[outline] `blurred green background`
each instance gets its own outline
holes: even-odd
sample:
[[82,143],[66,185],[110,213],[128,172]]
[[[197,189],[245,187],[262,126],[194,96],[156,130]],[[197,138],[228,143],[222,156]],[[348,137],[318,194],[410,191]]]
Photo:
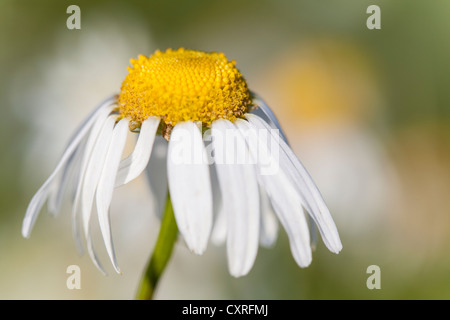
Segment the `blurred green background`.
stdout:
[[[228,275],[225,249],[211,244],[204,256],[194,256],[179,242],[156,297],[162,299],[450,299],[450,91],[450,1],[283,0],[217,1],[212,0],[124,1],[0,1],[0,111],[0,299],[132,299],[145,264],[156,240],[159,222],[150,209],[152,205],[144,179],[140,178],[115,192],[111,210],[113,231],[119,263],[124,275],[116,275],[109,264],[100,237],[96,235],[97,246],[110,276],[103,276],[86,256],[78,255],[71,233],[69,204],[55,220],[43,209],[29,240],[21,238],[21,222],[30,199],[53,169],[73,129],[102,99],[119,90],[130,59],[160,49],[184,47],[199,50],[224,52],[229,59],[235,59],[251,89],[264,97],[278,116],[295,151],[317,183],[338,225],[344,247],[340,255],[331,254],[320,242],[308,269],[299,269],[291,256],[286,235],[282,230],[274,249],[260,249],[254,268],[247,277],[236,279]],[[367,7],[375,3],[381,7],[381,31],[366,28]],[[66,268],[73,263],[81,267],[81,290],[68,290]],[[71,3],[81,7],[81,30],[68,30],[66,9]],[[366,268],[377,264],[381,269],[381,290],[368,290]]]

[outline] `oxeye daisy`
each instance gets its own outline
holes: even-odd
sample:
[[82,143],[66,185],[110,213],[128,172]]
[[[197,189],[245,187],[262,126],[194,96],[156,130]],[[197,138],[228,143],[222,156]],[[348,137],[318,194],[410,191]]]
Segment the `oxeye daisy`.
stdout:
[[[122,84],[120,93],[106,100],[89,115],[72,137],[55,169],[31,200],[23,222],[22,235],[28,238],[38,215],[47,199],[50,212],[59,212],[64,192],[70,183],[69,172],[75,172],[72,223],[77,244],[82,247],[83,232],[88,252],[96,266],[103,271],[91,240],[93,212],[97,213],[99,225],[107,252],[116,271],[120,272],[113,245],[109,213],[109,209],[114,189],[135,179],[147,168],[151,169],[150,157],[157,137],[167,145],[166,160],[168,189],[166,211],[172,208],[177,227],[188,248],[196,254],[203,254],[211,237],[215,242],[226,242],[229,272],[236,277],[247,275],[254,263],[259,245],[271,246],[277,237],[279,220],[288,236],[293,257],[300,267],[307,267],[311,262],[316,226],[329,250],[337,254],[342,248],[338,232],[328,209],[317,187],[299,160],[292,151],[274,114],[259,96],[249,90],[245,80],[232,61],[228,61],[224,54],[181,49],[175,50],[157,51],[149,57],[141,56],[136,60],[132,59],[128,74]],[[135,148],[128,157],[122,158],[127,134],[137,134]],[[153,180],[153,184],[166,185]]]

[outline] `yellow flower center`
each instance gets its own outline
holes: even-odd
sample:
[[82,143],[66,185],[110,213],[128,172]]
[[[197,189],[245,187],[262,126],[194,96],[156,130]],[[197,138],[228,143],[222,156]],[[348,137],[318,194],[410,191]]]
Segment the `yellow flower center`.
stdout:
[[169,128],[179,122],[190,120],[199,121],[209,126],[215,119],[222,118],[233,121],[237,118],[242,118],[252,102],[246,82],[235,66],[235,61],[228,61],[223,53],[208,53],[180,48],[175,51],[169,49],[165,52],[157,51],[150,57],[140,55],[138,59],[131,59],[132,67],[128,67],[129,73],[122,84],[121,90],[118,100],[121,116],[130,118],[134,126],[138,126],[150,116],[159,116]]

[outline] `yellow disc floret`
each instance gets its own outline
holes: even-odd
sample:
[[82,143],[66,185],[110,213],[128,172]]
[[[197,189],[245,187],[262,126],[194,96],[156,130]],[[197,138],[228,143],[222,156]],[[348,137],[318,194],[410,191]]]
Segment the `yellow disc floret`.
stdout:
[[118,100],[121,116],[129,118],[138,125],[150,116],[159,116],[167,126],[173,126],[179,122],[190,120],[199,121],[206,125],[219,118],[223,118],[233,121],[237,118],[242,118],[251,103],[250,94],[244,79],[235,66],[235,61],[228,61],[223,53],[208,53],[180,48],[174,51],[169,49],[165,52],[157,51],[150,57],[140,56],[137,60],[131,59],[132,67],[128,68],[129,73],[123,82]]

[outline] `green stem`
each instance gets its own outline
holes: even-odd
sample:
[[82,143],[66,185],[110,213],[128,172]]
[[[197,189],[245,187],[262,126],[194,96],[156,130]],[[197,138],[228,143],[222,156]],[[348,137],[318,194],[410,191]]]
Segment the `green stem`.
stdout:
[[149,263],[148,263],[146,271],[141,280],[137,294],[137,299],[142,300],[150,300],[152,299],[159,280],[171,256],[172,251],[178,235],[178,230],[171,202],[170,195],[168,194],[165,207],[160,229],[157,241]]

